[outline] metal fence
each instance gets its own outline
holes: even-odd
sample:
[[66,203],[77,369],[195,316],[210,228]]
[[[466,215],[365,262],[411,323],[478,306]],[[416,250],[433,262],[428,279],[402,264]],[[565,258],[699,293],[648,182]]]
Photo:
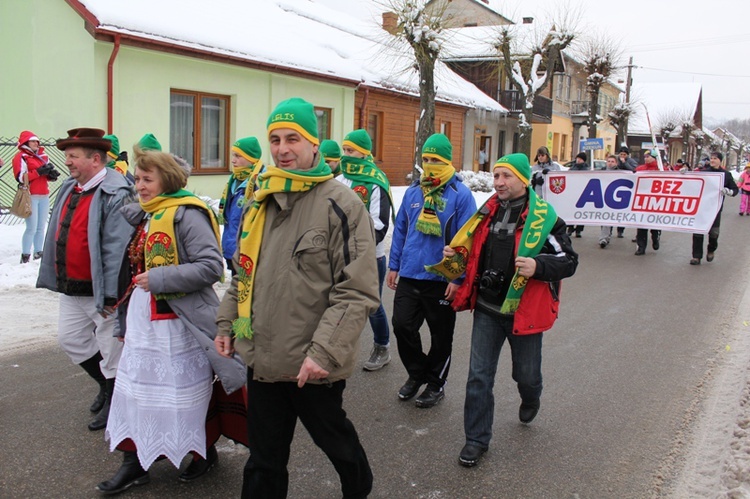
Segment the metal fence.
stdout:
[[[0,224],[13,225],[22,223],[23,219],[16,217],[9,212],[18,184],[13,174],[12,161],[17,152],[17,138],[0,137],[0,155],[5,165],[0,170]],[[49,182],[50,194],[50,208],[53,204],[63,180],[69,176],[69,171],[65,164],[65,156],[63,151],[57,149],[55,145],[57,139],[40,139],[40,143],[61,175],[56,182]]]

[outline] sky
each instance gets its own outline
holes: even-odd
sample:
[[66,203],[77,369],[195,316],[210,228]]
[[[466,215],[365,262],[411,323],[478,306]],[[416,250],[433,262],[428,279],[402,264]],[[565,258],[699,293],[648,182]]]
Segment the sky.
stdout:
[[[594,0],[491,0],[492,6],[498,6],[503,15],[519,23],[523,17],[535,17],[535,22],[541,22],[562,10],[581,14],[577,24],[582,36],[602,33],[621,44],[626,64],[628,57],[633,56],[633,85],[637,87],[638,82],[699,82],[703,87],[704,123],[736,118],[745,119],[750,118],[750,44],[750,0],[714,0],[710,2],[694,0],[632,0],[625,2]],[[372,4],[383,3],[379,0],[313,0],[373,20],[372,8],[362,7],[361,2]]]

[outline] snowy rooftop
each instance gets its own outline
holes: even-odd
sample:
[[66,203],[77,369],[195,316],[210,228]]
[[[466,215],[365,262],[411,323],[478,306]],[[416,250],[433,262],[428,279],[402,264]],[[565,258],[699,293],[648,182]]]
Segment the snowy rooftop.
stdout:
[[656,134],[661,121],[668,118],[676,118],[693,117],[699,104],[702,88],[699,83],[686,83],[671,82],[667,83],[635,83],[631,90],[631,102],[633,102],[633,113],[629,120],[628,133],[634,135],[650,135],[644,104],[647,108],[651,123]]
[[538,25],[528,24],[518,24],[514,25],[467,27],[449,29],[445,31],[446,39],[442,56],[443,60],[452,60],[461,59],[476,60],[498,58],[498,52],[495,46],[502,30],[507,29],[515,39],[512,48],[513,55],[520,54],[529,54],[533,46],[540,44],[543,36]]
[[[98,29],[232,57],[258,63],[271,64],[332,77],[412,95],[418,95],[418,77],[404,45],[399,46],[392,37],[374,23],[360,20],[310,0],[265,0],[258,2],[235,0],[160,0],[128,0],[127,8],[110,0],[79,0],[99,21]],[[439,62],[436,68],[436,82],[437,100],[467,107],[505,113],[505,108]]]

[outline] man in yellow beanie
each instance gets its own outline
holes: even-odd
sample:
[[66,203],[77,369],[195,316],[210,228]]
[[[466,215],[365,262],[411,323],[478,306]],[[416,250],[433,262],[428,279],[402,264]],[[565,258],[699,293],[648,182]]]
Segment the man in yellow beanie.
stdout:
[[342,407],[345,380],[352,374],[359,350],[357,342],[368,317],[379,305],[374,237],[369,215],[362,201],[347,187],[335,181],[319,150],[316,116],[312,104],[297,97],[281,102],[272,113],[267,124],[271,155],[275,163],[258,176],[255,190],[243,213],[238,246],[233,259],[237,273],[224,297],[218,314],[216,346],[221,355],[229,356],[236,350],[247,364],[248,435],[251,453],[244,470],[242,497],[286,497],[288,489],[287,463],[298,417],[317,444],[331,460],[340,477],[344,498],[366,497],[372,489],[372,472],[356,432]]
[[578,265],[578,256],[573,249],[564,221],[557,216],[552,206],[541,199],[530,186],[531,170],[527,155],[518,153],[501,157],[494,165],[493,174],[495,193],[459,231],[457,235],[443,251],[444,259],[430,268],[452,280],[459,271],[465,271],[465,280],[456,293],[453,307],[457,310],[474,310],[469,371],[464,408],[465,444],[459,455],[459,464],[468,467],[476,465],[489,446],[495,407],[493,389],[500,352],[506,338],[511,348],[512,371],[521,399],[519,418],[522,423],[529,424],[539,411],[542,388],[541,359],[542,333],[551,328],[558,315],[560,280],[573,275]]
[[[456,315],[450,304],[463,276],[446,281],[444,277],[428,271],[424,266],[440,259],[444,245],[473,214],[477,208],[472,193],[456,176],[452,160],[452,145],[445,134],[434,134],[426,140],[422,150],[423,172],[419,180],[406,190],[395,221],[390,253],[387,285],[395,291],[392,322],[400,358],[409,376],[398,392],[399,400],[406,401],[414,397],[424,384],[425,388],[415,401],[417,408],[432,408],[444,397],[444,388],[450,367]],[[420,329],[425,319],[429,326],[431,342],[429,352],[423,352]]]

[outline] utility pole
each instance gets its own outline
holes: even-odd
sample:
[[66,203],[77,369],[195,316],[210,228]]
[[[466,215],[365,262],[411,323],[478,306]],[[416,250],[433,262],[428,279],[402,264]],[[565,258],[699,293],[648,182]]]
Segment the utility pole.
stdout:
[[[633,58],[634,57],[630,56],[628,66],[626,85],[626,105],[629,105],[630,101],[630,94],[632,83],[632,78]],[[628,136],[628,118],[626,118],[623,128],[623,140],[625,144],[627,144]]]

